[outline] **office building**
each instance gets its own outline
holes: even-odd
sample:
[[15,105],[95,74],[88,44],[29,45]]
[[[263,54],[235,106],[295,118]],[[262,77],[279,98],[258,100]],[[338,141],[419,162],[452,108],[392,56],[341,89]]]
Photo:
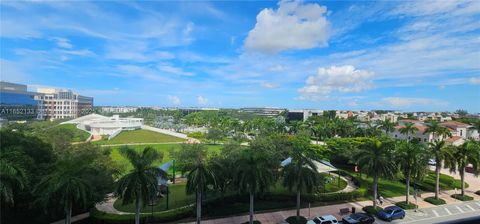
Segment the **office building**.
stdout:
[[38,88],[37,90],[38,94],[36,98],[39,102],[39,116],[44,119],[59,119],[74,118],[89,114],[93,112],[93,98],[91,97],[83,96],[70,90],[49,88]]
[[36,99],[35,101],[36,93],[28,91],[26,85],[12,83],[0,81],[0,119],[5,122],[8,120],[26,120],[39,118],[38,107],[39,103]]

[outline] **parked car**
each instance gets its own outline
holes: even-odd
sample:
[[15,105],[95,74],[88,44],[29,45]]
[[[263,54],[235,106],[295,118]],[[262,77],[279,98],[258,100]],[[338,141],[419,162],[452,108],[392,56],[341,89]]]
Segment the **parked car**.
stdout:
[[351,214],[342,218],[342,223],[351,224],[370,224],[374,223],[375,219],[372,215],[365,213],[353,213],[355,214]]
[[401,208],[397,206],[389,206],[378,212],[377,215],[380,219],[388,221],[391,221],[395,219],[402,219],[404,218],[406,214],[404,210]]
[[313,219],[308,221],[307,224],[338,224],[338,222],[336,218],[332,215],[327,215],[323,216],[317,217]]
[[429,159],[428,164],[428,165],[435,166],[436,165],[436,161],[433,159]]

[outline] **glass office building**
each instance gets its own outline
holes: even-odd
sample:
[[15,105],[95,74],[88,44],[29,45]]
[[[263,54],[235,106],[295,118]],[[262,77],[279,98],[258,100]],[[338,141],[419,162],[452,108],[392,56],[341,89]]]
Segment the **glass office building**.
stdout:
[[35,93],[29,92],[27,90],[27,86],[25,85],[10,83],[1,81],[0,84],[0,118],[8,120],[26,120],[33,119],[37,118],[38,114],[38,102],[35,98]]

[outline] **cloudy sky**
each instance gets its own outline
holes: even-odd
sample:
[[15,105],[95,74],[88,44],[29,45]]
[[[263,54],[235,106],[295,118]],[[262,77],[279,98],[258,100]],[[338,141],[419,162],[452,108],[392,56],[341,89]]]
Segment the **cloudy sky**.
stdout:
[[124,105],[157,106],[244,107],[263,106],[293,108],[343,109],[393,109],[407,111],[451,111],[461,108],[473,112],[480,112],[480,14],[480,1],[464,1],[445,0],[436,2],[420,1],[322,1],[238,2],[234,1],[200,2],[103,2],[70,2],[52,1],[17,2],[1,1],[1,80],[27,84],[32,88],[43,86],[70,88],[95,98],[95,105]]

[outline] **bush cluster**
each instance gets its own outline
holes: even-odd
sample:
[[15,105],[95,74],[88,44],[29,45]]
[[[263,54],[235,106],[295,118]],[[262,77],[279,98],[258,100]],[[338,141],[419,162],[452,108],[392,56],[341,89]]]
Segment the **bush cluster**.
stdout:
[[305,224],[307,223],[307,219],[305,217],[301,216],[300,216],[298,221],[297,222],[297,217],[295,216],[291,216],[286,219],[286,221],[290,224]]
[[[169,222],[173,221],[192,216],[193,215],[193,211],[191,207],[181,207],[183,208],[174,209],[166,211],[158,212],[153,212],[153,219],[151,218],[151,214],[141,214],[141,219],[140,217],[142,223],[146,222],[146,220],[157,222]],[[133,222],[135,218],[135,214],[121,214],[123,215],[106,213],[98,210],[95,207],[90,210],[90,218],[92,219],[92,223],[97,224],[128,224]]]
[[413,209],[417,208],[417,205],[413,203],[410,203],[410,201],[407,205],[406,201],[401,201],[403,202],[399,202],[395,203],[395,205],[402,208],[406,210]]
[[471,197],[467,195],[463,195],[463,196],[460,194],[455,194],[451,195],[451,197],[456,199],[458,200],[465,201],[469,201],[473,200],[473,197]]
[[425,201],[435,205],[439,205],[446,204],[446,202],[442,199],[438,198],[440,199],[436,199],[435,197],[428,197],[423,200]]
[[373,206],[366,206],[362,208],[363,211],[370,214],[375,215],[380,211],[382,210],[382,208],[377,206],[375,209]]
[[480,195],[480,190],[479,190],[475,192],[475,194]]

